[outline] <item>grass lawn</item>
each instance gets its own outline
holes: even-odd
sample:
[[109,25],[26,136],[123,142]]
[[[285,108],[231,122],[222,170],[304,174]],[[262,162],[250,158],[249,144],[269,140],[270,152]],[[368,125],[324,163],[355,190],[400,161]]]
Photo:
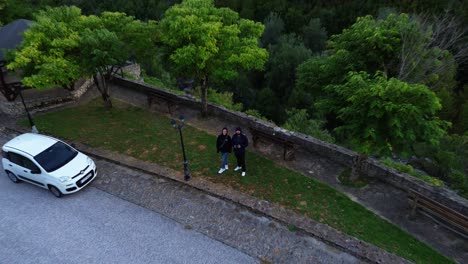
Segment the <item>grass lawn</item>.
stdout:
[[[240,173],[234,172],[235,158],[231,154],[229,158],[230,169],[221,176],[217,174],[221,160],[215,149],[215,137],[193,127],[186,126],[183,131],[191,173],[193,177],[204,177],[214,182],[221,183],[254,196],[277,203],[294,210],[313,219],[329,225],[339,230],[417,263],[448,263],[453,262],[399,228],[382,219],[329,186],[286,168],[276,164],[272,161],[250,152],[246,154],[247,168],[247,177],[240,177]],[[171,126],[167,117],[119,102],[114,100],[114,108],[110,110],[103,109],[101,100],[94,100],[88,104],[36,117],[35,121],[39,130],[67,139],[87,144],[91,146],[111,150],[182,171],[182,158],[178,134]]]

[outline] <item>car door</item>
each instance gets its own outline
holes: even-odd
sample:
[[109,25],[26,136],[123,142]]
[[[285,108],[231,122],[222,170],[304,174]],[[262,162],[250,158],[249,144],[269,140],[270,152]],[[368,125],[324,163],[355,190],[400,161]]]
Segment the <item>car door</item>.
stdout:
[[22,155],[10,151],[9,155],[9,159],[12,164],[8,164],[10,168],[13,168],[12,172],[13,171],[19,179],[42,187],[46,187],[44,180],[44,176],[41,172],[41,169],[33,162],[28,158]]

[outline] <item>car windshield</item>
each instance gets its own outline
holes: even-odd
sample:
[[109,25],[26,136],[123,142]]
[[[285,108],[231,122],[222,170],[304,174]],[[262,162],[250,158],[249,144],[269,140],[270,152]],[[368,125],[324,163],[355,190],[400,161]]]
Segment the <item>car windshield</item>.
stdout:
[[62,142],[59,141],[53,145],[37,155],[33,158],[48,172],[52,172],[63,166],[73,159],[78,153],[77,151]]

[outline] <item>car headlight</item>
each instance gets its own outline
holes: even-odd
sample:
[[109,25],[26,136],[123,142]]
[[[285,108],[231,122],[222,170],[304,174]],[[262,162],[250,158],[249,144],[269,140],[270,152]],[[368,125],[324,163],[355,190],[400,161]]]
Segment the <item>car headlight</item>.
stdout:
[[89,165],[93,165],[94,163],[92,159],[88,157],[87,158],[87,162]]
[[71,180],[71,177],[69,176],[63,176],[59,178],[60,182],[62,182],[63,183]]

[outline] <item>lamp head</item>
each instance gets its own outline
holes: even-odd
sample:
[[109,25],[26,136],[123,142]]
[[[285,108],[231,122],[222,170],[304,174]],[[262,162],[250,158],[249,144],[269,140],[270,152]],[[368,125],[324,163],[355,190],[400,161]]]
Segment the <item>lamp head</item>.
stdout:
[[175,120],[173,118],[171,121],[171,125],[175,128],[177,124]]
[[185,122],[184,117],[184,115],[180,115],[179,118],[179,119],[181,122]]

